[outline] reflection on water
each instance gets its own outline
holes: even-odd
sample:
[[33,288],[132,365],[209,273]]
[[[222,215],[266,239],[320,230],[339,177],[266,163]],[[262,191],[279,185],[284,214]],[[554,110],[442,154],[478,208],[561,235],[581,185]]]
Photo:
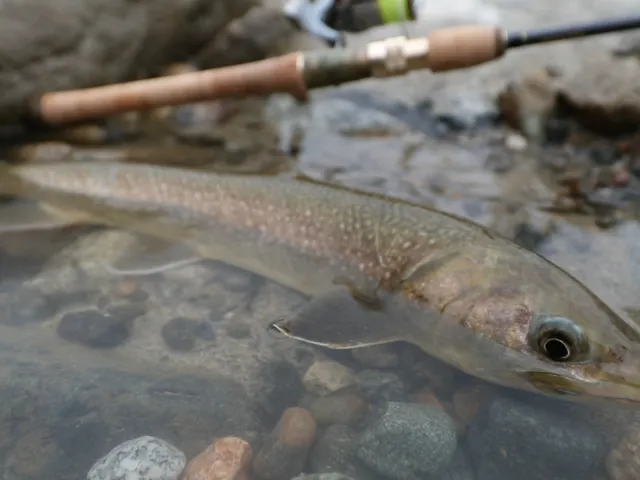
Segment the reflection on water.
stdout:
[[[0,447],[3,479],[82,479],[97,460],[119,445],[121,449],[96,464],[90,478],[111,478],[129,468],[124,458],[151,465],[171,478],[218,437],[234,437],[245,440],[221,439],[209,450],[208,457],[224,455],[237,461],[229,469],[251,464],[254,479],[286,479],[305,473],[339,473],[347,475],[303,478],[400,479],[606,479],[605,462],[623,472],[635,459],[634,447],[639,435],[633,424],[635,411],[575,404],[496,387],[455,371],[408,344],[398,343],[353,350],[328,350],[268,335],[266,325],[301,306],[305,299],[289,289],[220,263],[204,262],[149,276],[120,278],[108,274],[98,261],[117,257],[129,240],[129,233],[96,229],[77,234],[72,230],[56,235],[57,243],[45,234],[11,234],[0,238],[6,249],[0,297],[4,308],[0,316],[1,391],[0,425],[4,434]],[[23,270],[29,252],[41,252],[31,269]]]

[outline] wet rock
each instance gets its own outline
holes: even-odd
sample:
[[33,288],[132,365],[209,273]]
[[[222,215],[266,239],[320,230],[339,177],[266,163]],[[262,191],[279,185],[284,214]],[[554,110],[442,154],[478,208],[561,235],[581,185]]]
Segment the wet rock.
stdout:
[[376,345],[378,346],[365,347],[353,349],[352,356],[358,361],[365,366],[375,368],[387,368],[399,366],[399,355],[394,351],[390,345]]
[[640,65],[635,58],[624,58],[604,57],[581,66],[573,75],[563,78],[559,84],[560,99],[564,109],[584,127],[601,134],[616,134],[631,133],[637,131],[640,123],[640,92],[637,86],[637,79],[640,74]]
[[309,461],[310,469],[314,472],[326,474],[333,472],[342,472],[356,480],[376,480],[380,478],[376,473],[371,471],[359,462],[354,455],[358,434],[351,428],[345,425],[334,425],[328,427],[318,439],[315,443],[309,455]]
[[611,480],[630,480],[640,478],[640,454],[639,450],[640,440],[640,429],[636,426],[630,429],[630,430],[613,450],[606,456],[606,468]]
[[546,130],[547,122],[556,107],[557,92],[554,82],[554,73],[546,68],[541,68],[526,74],[519,82],[511,82],[500,94],[497,101],[503,118],[509,126],[520,131],[529,139],[539,143],[546,140]]
[[185,467],[186,461],[185,454],[169,443],[161,439],[148,436],[144,436],[126,442],[116,447],[94,464],[87,476],[87,480],[116,480],[120,479],[141,480],[152,478],[159,480],[178,480],[180,474]]
[[60,337],[67,341],[82,344],[94,348],[112,348],[125,342],[130,336],[132,323],[135,318],[128,315],[121,316],[92,309],[67,313],[63,316],[60,321],[57,328],[57,332]]
[[379,402],[385,400],[403,400],[406,393],[406,388],[404,383],[396,373],[368,369],[357,372],[356,379],[356,384],[358,389],[368,401]]
[[273,432],[265,439],[262,447],[253,463],[253,472],[261,480],[280,480],[286,478],[291,478],[301,472],[309,451],[315,440],[316,430],[316,423],[310,412],[298,407],[292,407],[285,411]]
[[395,402],[390,402],[386,410],[370,427],[365,430],[359,439],[356,454],[362,462],[377,472],[394,480],[419,480],[429,475],[436,475],[444,471],[450,463],[456,450],[456,434],[453,422],[447,414],[433,407]]
[[177,317],[172,319],[164,325],[161,331],[161,335],[167,346],[176,351],[183,352],[187,352],[194,349],[199,338],[209,342],[215,340],[215,334],[210,323],[182,317]]
[[0,30],[5,36],[0,43],[0,55],[11,68],[0,76],[0,121],[11,121],[26,111],[29,99],[43,92],[94,86],[152,74],[161,66],[175,59],[197,52],[230,21],[242,15],[255,3],[249,0],[231,2],[200,0],[185,2],[131,2],[126,0],[83,2],[64,0],[54,3],[31,0],[11,0],[0,5]]
[[603,437],[597,430],[591,428],[578,418],[569,416],[563,413],[540,409],[513,399],[500,397],[495,399],[485,411],[477,415],[470,427],[467,438],[471,457],[477,469],[478,480],[489,480],[497,477],[516,478],[524,480],[534,480],[552,478],[560,480],[576,480],[585,478],[599,466],[605,454],[605,445]]
[[246,471],[252,459],[252,451],[250,445],[245,441],[239,438],[231,437],[225,437],[217,440],[205,450],[189,461],[180,478],[182,480],[244,480]]
[[309,409],[319,425],[336,424],[354,424],[360,421],[368,411],[368,404],[360,395],[354,392],[346,391],[339,391],[328,395],[318,397],[309,405]]
[[355,376],[352,370],[337,362],[333,361],[317,361],[311,365],[305,374],[302,381],[306,389],[310,392],[320,395],[325,395],[350,386],[355,383]]

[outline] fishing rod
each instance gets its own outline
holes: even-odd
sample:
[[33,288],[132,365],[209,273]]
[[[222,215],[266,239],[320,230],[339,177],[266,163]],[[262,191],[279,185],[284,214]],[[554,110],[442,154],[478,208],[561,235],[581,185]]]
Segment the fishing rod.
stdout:
[[369,43],[361,47],[345,48],[332,48],[295,52],[255,62],[170,76],[84,89],[46,93],[32,104],[29,118],[33,124],[44,126],[56,126],[136,110],[222,99],[285,93],[301,101],[307,100],[309,90],[352,82],[372,77],[400,76],[415,70],[427,69],[433,72],[442,72],[476,66],[502,57],[508,50],[538,44],[628,30],[640,27],[640,15],[633,17],[608,19],[586,23],[524,31],[509,32],[497,27],[476,25],[451,27],[436,30],[424,37],[411,38],[399,36]]

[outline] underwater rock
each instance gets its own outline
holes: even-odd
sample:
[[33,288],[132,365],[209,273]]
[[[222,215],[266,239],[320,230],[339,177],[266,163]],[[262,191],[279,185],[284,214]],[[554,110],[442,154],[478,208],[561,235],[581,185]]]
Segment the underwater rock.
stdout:
[[161,439],[149,436],[142,436],[119,445],[95,463],[87,475],[87,480],[144,480],[148,479],[161,480],[177,480],[185,466],[186,462],[185,454],[169,443]]
[[367,400],[374,402],[378,402],[382,400],[391,401],[399,401],[404,400],[406,391],[405,383],[395,373],[369,369],[357,372],[356,379],[356,384],[358,389]]
[[358,348],[352,350],[352,357],[366,367],[379,368],[386,368],[397,367],[399,364],[399,355],[394,351],[390,345],[378,345],[374,346]]
[[309,406],[309,410],[313,415],[319,425],[336,424],[354,424],[362,420],[368,409],[368,403],[357,393],[345,390],[332,393],[325,396],[321,396],[312,401]]
[[181,477],[181,480],[243,480],[246,478],[245,473],[252,459],[252,451],[250,445],[245,441],[239,438],[231,437],[225,437],[217,440],[205,450],[189,461]]
[[353,385],[355,382],[355,377],[353,371],[347,367],[335,361],[317,361],[309,367],[302,380],[305,387],[308,391],[320,395],[325,395]]
[[168,347],[175,351],[182,352],[187,352],[193,350],[196,346],[198,339],[210,342],[215,340],[215,332],[209,322],[182,317],[175,317],[165,324],[161,331],[162,337]]
[[350,427],[345,425],[333,425],[326,428],[316,441],[309,455],[309,464],[311,471],[321,474],[329,474],[333,472],[342,472],[355,480],[379,480],[381,477],[358,461],[354,454],[358,433]]
[[26,354],[35,359],[40,358],[37,349],[25,351],[23,342],[11,349],[12,341],[0,338],[0,358],[4,366],[0,375],[0,430],[11,433],[6,442],[0,442],[0,461],[7,478],[24,480],[57,479],[77,479],[80,472],[86,473],[94,463],[115,445],[146,434],[161,438],[179,447],[189,457],[195,456],[211,442],[212,435],[242,437],[256,448],[265,429],[262,409],[238,382],[211,372],[207,376],[191,375],[184,371],[177,374],[162,364],[154,365],[143,374],[122,370],[101,362],[92,367],[92,351],[81,357],[74,355],[75,364],[61,364],[46,357],[28,364],[22,357]]
[[453,457],[457,447],[455,427],[451,418],[440,410],[429,406],[396,402],[389,402],[386,410],[371,426],[366,429],[358,440],[356,455],[366,465],[377,472],[393,480],[420,480],[426,476],[439,474],[447,468]]
[[262,447],[253,463],[253,472],[260,480],[280,480],[292,477],[300,473],[307,458],[308,453],[315,440],[316,430],[316,423],[311,413],[302,408],[293,407],[286,410],[272,433],[265,439]]
[[579,419],[562,413],[536,407],[511,398],[497,396],[485,410],[476,416],[468,431],[467,438],[471,458],[477,469],[478,480],[488,480],[498,478],[517,478],[523,480],[539,480],[551,478],[555,480],[577,480],[586,478],[598,468],[606,452],[605,438],[598,431]]
[[90,309],[66,313],[61,319],[56,331],[62,339],[94,348],[113,348],[125,342],[130,337],[132,322],[143,312],[135,308],[130,310],[121,308],[112,312],[102,312],[94,309]]

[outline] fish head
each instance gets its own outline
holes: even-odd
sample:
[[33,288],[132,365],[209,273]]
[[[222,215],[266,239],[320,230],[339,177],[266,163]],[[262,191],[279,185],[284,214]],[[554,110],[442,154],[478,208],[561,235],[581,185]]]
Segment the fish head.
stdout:
[[613,399],[625,402],[640,402],[640,328],[623,312],[617,311],[568,273],[534,254],[517,250],[513,253],[504,248],[458,256],[438,275],[428,275],[428,282],[419,283],[432,296],[434,291],[441,293],[440,312],[463,329],[452,330],[448,338],[440,340],[439,345],[452,345],[449,354],[463,370],[489,381],[511,387],[536,391],[555,396]]

